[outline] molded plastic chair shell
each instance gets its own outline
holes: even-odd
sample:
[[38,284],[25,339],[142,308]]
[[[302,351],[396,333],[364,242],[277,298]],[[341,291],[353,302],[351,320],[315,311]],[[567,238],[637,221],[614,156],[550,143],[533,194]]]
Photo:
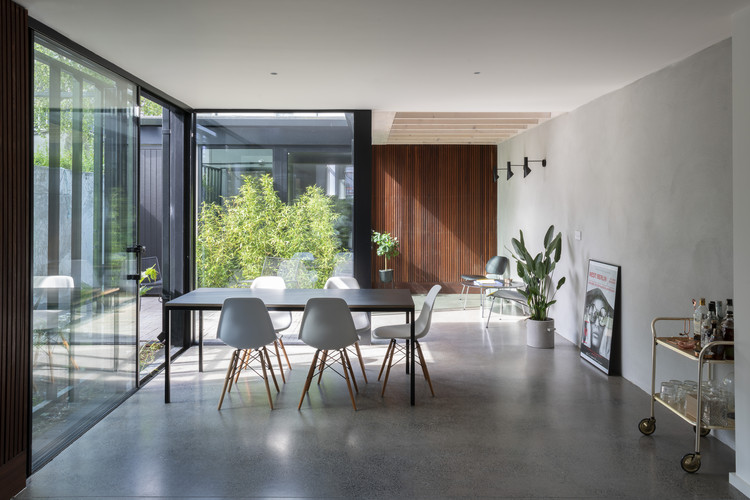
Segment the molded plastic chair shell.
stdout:
[[245,298],[229,298],[224,301],[217,330],[217,337],[229,346],[239,349],[256,349],[272,343],[277,340],[273,325],[265,305],[261,299],[247,297]]
[[[278,342],[274,343],[280,371],[283,383],[286,383],[286,378],[281,361],[281,353],[278,348],[280,346],[287,363],[288,368],[291,370],[292,368],[285,346],[279,332],[288,329],[293,323],[292,313],[288,311],[269,311],[268,313],[271,319],[275,331],[278,337]],[[261,276],[254,279],[251,285],[251,289],[287,289],[284,278],[280,276]]]
[[[360,289],[360,286],[357,280],[352,276],[336,276],[329,278],[324,286],[325,289]],[[352,312],[352,317],[357,331],[364,330],[369,330],[370,326],[370,320],[368,314],[365,312]]]
[[500,256],[496,255],[489,259],[485,267],[486,275],[503,275],[509,263],[509,259],[504,256]]
[[[358,338],[365,337],[368,344],[370,343],[371,331],[371,326],[368,313],[364,312],[351,312]],[[326,289],[360,289],[358,281],[352,276],[337,276],[328,279],[324,287]],[[365,383],[368,383],[364,360],[359,346],[359,342],[355,342],[353,353],[356,355],[359,361]]]
[[[419,339],[425,336],[428,332],[431,325],[431,318],[435,300],[442,287],[439,285],[434,285],[427,294],[419,315],[415,323],[415,339]],[[410,324],[397,324],[378,327],[373,332],[373,337],[384,339],[402,339],[407,340],[411,338]]]
[[65,289],[74,288],[74,281],[72,277],[67,275],[51,275],[47,276],[34,276],[33,281],[33,287],[41,289]]
[[[261,299],[250,297],[242,298],[229,298],[224,301],[217,330],[217,337],[226,344],[234,348],[227,372],[218,406],[220,411],[226,393],[231,390],[232,383],[239,377],[240,371],[244,368],[249,368],[259,374],[264,381],[270,407],[273,409],[273,402],[268,381],[268,373],[269,369],[278,393],[279,389],[267,351],[266,346],[275,342],[277,338],[267,308]],[[256,359],[261,363],[262,374],[254,369],[250,368],[250,362]]]
[[310,298],[306,304],[300,328],[299,339],[309,346],[322,350],[331,350],[342,349],[358,341],[355,326],[348,306],[344,299],[328,297]]
[[[437,295],[441,289],[441,285],[434,285],[428,293],[419,315],[415,323],[415,340],[412,352],[419,364],[433,396],[434,392],[426,361],[422,351],[419,339],[423,337],[429,332],[434,304]],[[377,338],[390,339],[388,347],[379,373],[378,380],[383,376],[383,371],[387,368],[381,394],[384,395],[392,366],[399,361],[394,362],[394,354],[398,351],[403,354],[406,349],[402,346],[398,345],[397,340],[407,340],[411,339],[410,325],[406,324],[379,327],[374,330],[373,336]]]
[[342,298],[326,297],[311,298],[307,301],[301,324],[299,338],[308,345],[317,348],[311,363],[298,407],[300,410],[317,368],[319,385],[323,373],[328,367],[335,370],[334,365],[336,361],[340,362],[343,373],[336,372],[345,379],[353,408],[357,410],[356,404],[352,390],[352,383],[358,392],[350,361],[346,352],[346,348],[356,343],[358,339],[350,311],[346,302]]
[[[261,276],[254,279],[251,285],[251,289],[285,289],[286,285],[284,279],[279,276]],[[269,314],[273,323],[275,331],[278,332],[289,328],[292,323],[292,316],[290,311],[270,311]]]

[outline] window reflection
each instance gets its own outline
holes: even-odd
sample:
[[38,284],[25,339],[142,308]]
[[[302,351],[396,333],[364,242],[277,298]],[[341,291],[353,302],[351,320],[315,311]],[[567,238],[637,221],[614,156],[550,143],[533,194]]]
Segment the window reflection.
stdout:
[[121,79],[38,35],[34,45],[34,198],[32,404],[32,468],[38,468],[124,397],[135,386],[135,286],[126,276],[132,272],[132,256],[126,253],[126,246],[134,240],[134,176],[135,86]]

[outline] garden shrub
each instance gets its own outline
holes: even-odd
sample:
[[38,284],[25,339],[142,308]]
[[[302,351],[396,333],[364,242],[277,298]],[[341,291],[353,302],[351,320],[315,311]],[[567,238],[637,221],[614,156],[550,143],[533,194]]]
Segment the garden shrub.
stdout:
[[223,205],[203,202],[198,218],[197,257],[198,284],[202,287],[219,287],[238,286],[241,282],[255,278],[261,274],[266,257],[290,258],[297,252],[310,252],[316,257],[311,269],[310,263],[304,263],[311,272],[303,275],[297,286],[321,288],[333,270],[335,256],[341,249],[335,226],[339,214],[335,212],[333,202],[318,186],[311,186],[293,203],[288,205],[281,201],[273,187],[273,179],[269,174],[259,178],[247,176],[237,195],[223,200]]

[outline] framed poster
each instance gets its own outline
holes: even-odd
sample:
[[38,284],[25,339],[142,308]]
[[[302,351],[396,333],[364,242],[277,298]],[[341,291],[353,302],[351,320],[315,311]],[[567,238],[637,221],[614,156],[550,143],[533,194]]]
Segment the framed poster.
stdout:
[[581,357],[585,359],[604,372],[609,373],[615,311],[617,284],[619,276],[619,267],[594,260],[589,260],[586,284],[586,290],[580,350]]

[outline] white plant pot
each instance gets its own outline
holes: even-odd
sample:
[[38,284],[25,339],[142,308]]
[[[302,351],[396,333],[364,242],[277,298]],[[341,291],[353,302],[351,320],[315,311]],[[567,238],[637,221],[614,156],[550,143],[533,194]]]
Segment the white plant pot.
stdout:
[[554,320],[550,319],[541,321],[528,319],[526,328],[527,330],[527,346],[537,348],[554,348]]

